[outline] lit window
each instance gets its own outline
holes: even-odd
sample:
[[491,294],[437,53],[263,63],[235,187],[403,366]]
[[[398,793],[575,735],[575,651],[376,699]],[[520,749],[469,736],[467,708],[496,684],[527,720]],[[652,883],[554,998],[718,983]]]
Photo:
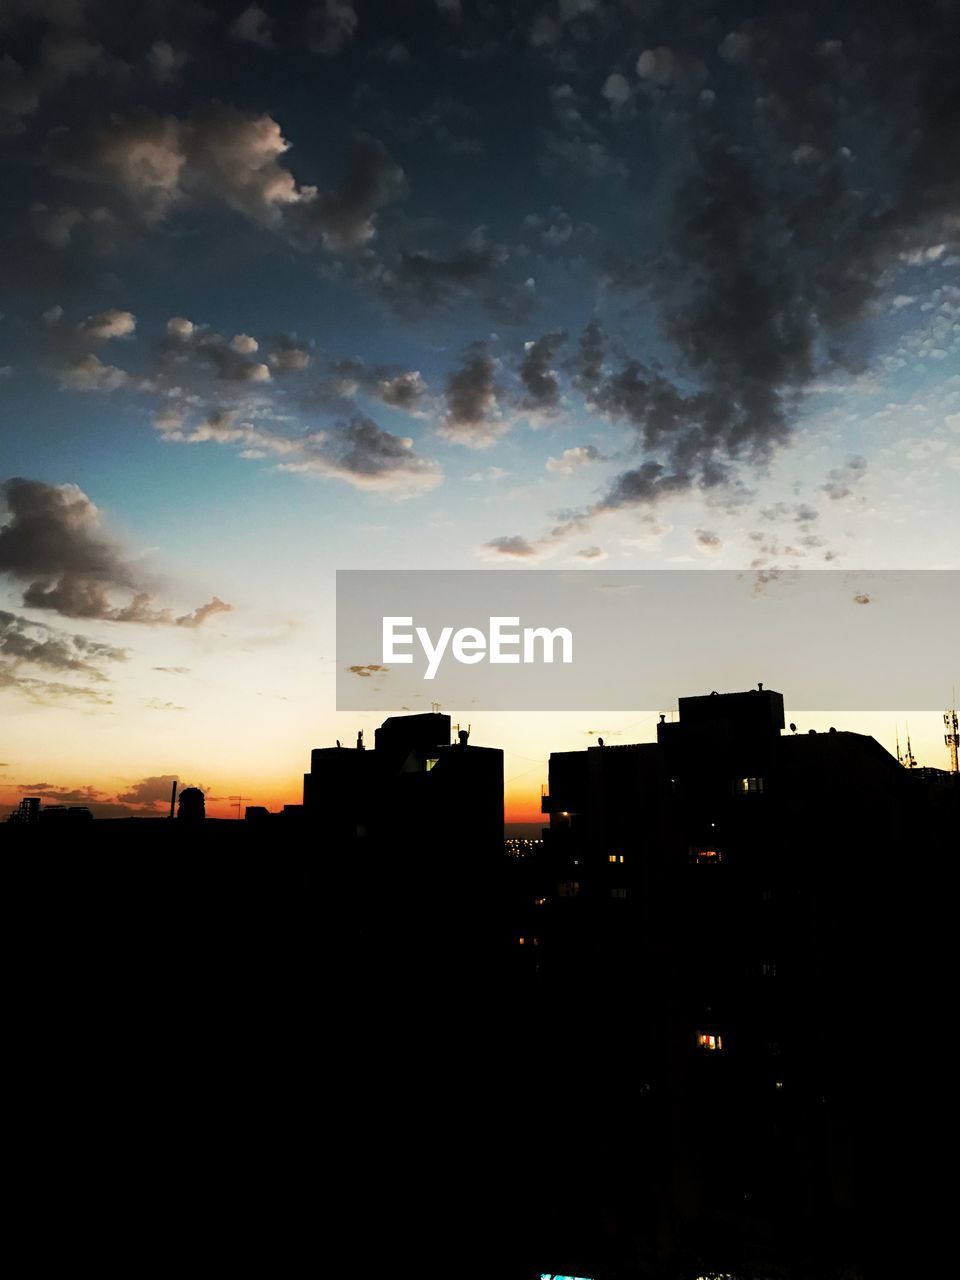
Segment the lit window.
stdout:
[[762,793],[764,790],[764,781],[763,777],[742,777],[737,780],[735,786],[738,793],[745,794],[751,794]]
[[558,893],[560,897],[574,897],[579,896],[581,887],[580,883],[576,881],[570,881],[558,883]]
[[623,853],[614,852],[608,855],[608,862],[612,864],[624,864],[624,857]]
[[722,1043],[722,1037],[718,1034],[707,1032],[697,1032],[697,1043],[700,1048],[709,1051],[721,1051],[723,1046]]
[[761,973],[763,977],[772,978],[776,976],[777,968],[775,962],[765,962],[761,964]]
[[438,758],[427,758],[425,762],[425,768],[427,772],[431,771],[436,766],[438,762]]
[[691,849],[691,860],[697,864],[708,865],[714,865],[722,863],[724,859],[723,851],[714,847],[696,847]]
[[546,897],[537,897],[533,899],[533,905],[540,906],[544,906],[547,900]]

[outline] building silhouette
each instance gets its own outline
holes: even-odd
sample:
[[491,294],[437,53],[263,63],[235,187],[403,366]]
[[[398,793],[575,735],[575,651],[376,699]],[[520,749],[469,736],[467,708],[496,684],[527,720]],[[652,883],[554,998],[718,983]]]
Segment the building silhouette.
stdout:
[[[565,1242],[556,1265],[587,1274],[765,1274],[779,1266],[790,1276],[838,1275],[862,1262],[863,1193],[884,1147],[864,1101],[864,1080],[878,1080],[876,1030],[888,1023],[881,978],[892,873],[906,848],[935,847],[947,811],[870,736],[835,731],[784,735],[783,696],[761,687],[751,692],[680,698],[677,721],[660,720],[656,742],[552,754],[542,807],[550,822],[541,856],[526,877],[524,909],[513,934],[518,972],[537,985],[538,1039],[590,1047],[576,1059],[576,1096],[561,1135],[549,1122],[536,1130],[548,1171],[536,1209],[544,1242]],[[554,1115],[569,1098],[569,1080],[546,1080],[543,1104]]]
[[[141,1143],[156,1110],[158,1151],[169,1139],[180,1187],[210,1214],[210,1168],[218,1172],[224,1232],[247,1231],[247,1221],[285,1223],[281,1237],[345,1252],[356,1275],[388,1274],[413,1258],[421,1272],[531,1280],[543,1274],[610,1280],[690,1280],[696,1276],[848,1280],[870,1272],[865,1206],[903,1212],[892,1151],[907,1129],[936,1133],[937,1115],[913,1119],[930,1082],[931,1042],[942,1033],[949,924],[938,917],[937,868],[955,842],[959,786],[943,771],[904,768],[869,736],[840,732],[785,734],[782,695],[760,690],[680,698],[678,719],[659,724],[655,741],[551,754],[543,840],[503,850],[503,752],[474,744],[439,713],[387,718],[369,744],[314,749],[300,804],[274,814],[250,804],[245,821],[206,819],[200,789],[181,791],[179,816],[84,822],[83,836],[28,798],[5,830],[8,871],[39,879],[15,891],[14,947],[31,956],[30,1008],[55,1010],[78,1042],[156,1062],[157,1080],[134,1078],[121,1122]],[[145,1197],[121,1160],[109,1200],[135,1217]],[[165,1205],[167,1167],[158,1161],[156,1196]],[[208,1155],[187,1161],[200,1133]],[[266,1255],[274,1265],[279,1236],[272,1231]]]
[[196,787],[186,787],[181,790],[177,802],[177,819],[182,822],[194,824],[205,821],[205,797],[203,791]]

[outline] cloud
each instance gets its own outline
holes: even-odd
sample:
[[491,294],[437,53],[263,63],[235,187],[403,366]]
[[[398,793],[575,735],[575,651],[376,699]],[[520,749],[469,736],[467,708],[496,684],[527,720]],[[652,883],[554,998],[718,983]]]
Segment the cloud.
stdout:
[[166,40],[157,40],[152,45],[147,56],[147,62],[155,78],[159,84],[166,84],[176,79],[180,72],[191,60],[191,54],[176,48]]
[[218,614],[232,611],[232,606],[215,595],[210,601],[188,614],[176,618],[176,625],[189,628],[196,628],[200,626],[208,619]]
[[309,348],[290,335],[280,335],[272,341],[270,351],[267,357],[267,362],[273,372],[281,374],[305,372],[313,362]]
[[839,500],[850,496],[856,486],[863,478],[866,473],[867,465],[866,459],[859,455],[855,455],[848,458],[842,467],[834,468],[828,473],[827,480],[821,487],[831,500]]
[[508,426],[500,414],[495,380],[496,364],[483,343],[475,343],[467,351],[463,365],[449,376],[445,392],[446,412],[438,430],[446,439],[475,448],[486,448],[502,435]]
[[386,404],[410,412],[416,410],[427,394],[427,387],[420,373],[416,370],[403,372],[380,379],[377,388],[378,397]]
[[352,143],[344,183],[337,189],[323,193],[316,186],[300,186],[282,161],[290,147],[277,122],[268,114],[250,115],[228,105],[216,103],[195,109],[188,117],[162,116],[143,109],[85,128],[61,127],[50,132],[43,155],[52,171],[80,180],[98,182],[116,188],[148,223],[159,223],[188,202],[217,202],[309,249],[320,243],[333,252],[360,247],[374,237],[377,211],[403,189],[403,174],[378,140],[359,134]]
[[567,338],[566,331],[553,331],[525,344],[525,353],[519,369],[520,378],[525,390],[522,407],[548,413],[556,410],[560,402],[560,388],[557,375],[551,366],[557,351]]
[[601,90],[602,96],[615,106],[623,107],[629,101],[632,95],[632,90],[626,78],[621,73],[611,73],[604,83]]
[[443,479],[438,463],[415,454],[412,438],[397,436],[383,430],[368,418],[358,417],[337,425],[331,432],[318,431],[302,438],[295,451],[299,456],[279,464],[282,471],[317,474],[346,481],[356,488],[377,491],[399,499],[414,497],[435,488]]
[[600,454],[594,445],[583,445],[569,448],[563,451],[559,458],[549,457],[545,465],[547,471],[552,474],[570,475],[583,466],[599,460]]
[[[118,544],[102,533],[99,510],[77,485],[55,485],[14,477],[0,487],[9,518],[0,528],[0,571],[25,584],[22,601],[26,607],[53,611],[68,617],[158,625],[195,625],[224,606],[215,599],[184,619],[176,619],[169,609],[155,607],[151,594],[143,589],[139,570],[129,561]],[[117,590],[134,592],[127,605],[114,605],[110,593]]]
[[396,198],[404,190],[405,180],[403,171],[392,159],[382,143],[368,135],[358,134],[351,144],[344,181],[337,190],[326,194],[309,189],[310,193],[288,220],[297,239],[307,247],[312,247],[319,239],[326,249],[336,252],[361,248],[373,239],[376,233],[376,215],[382,207]]
[[104,73],[120,67],[107,57],[102,46],[73,31],[51,31],[41,39],[35,62],[25,67],[8,53],[0,57],[0,135],[22,132],[24,119],[35,113],[46,98],[60,90],[71,80],[93,72]]
[[241,12],[229,27],[229,34],[233,39],[258,45],[266,49],[272,48],[271,20],[264,10],[254,2]]
[[354,0],[322,0],[309,9],[307,15],[307,40],[310,51],[325,57],[333,57],[352,42],[359,24]]
[[509,558],[530,558],[539,555],[536,547],[524,537],[519,535],[495,537],[485,544],[485,548],[497,556]]
[[383,298],[400,313],[445,307],[472,295],[486,292],[508,257],[507,248],[475,238],[474,242],[447,253],[422,250],[403,250],[392,264],[378,263],[369,282]]
[[723,544],[722,540],[719,535],[712,531],[708,530],[698,529],[696,532],[696,542],[699,549],[706,552],[714,552],[719,550]]
[[104,364],[93,352],[74,358],[59,374],[61,388],[80,391],[111,392],[128,387],[134,382],[129,374],[114,365]]
[[110,309],[88,317],[78,326],[79,332],[95,338],[106,339],[129,336],[136,331],[136,318],[131,312],[115,309]]
[[126,791],[119,793],[117,797],[119,801],[129,805],[154,807],[160,804],[168,807],[173,784],[180,781],[178,775],[156,775],[145,778],[129,787]]
[[576,553],[574,558],[580,561],[587,562],[597,562],[607,558],[607,553],[600,546],[594,545],[581,549]]
[[0,609],[0,659],[7,670],[22,663],[60,672],[81,673],[97,681],[106,679],[101,669],[102,663],[124,661],[128,655],[126,650],[76,634],[67,633]]
[[378,664],[364,664],[360,665],[352,665],[347,668],[348,671],[360,678],[370,678],[375,674],[389,671],[389,668]]

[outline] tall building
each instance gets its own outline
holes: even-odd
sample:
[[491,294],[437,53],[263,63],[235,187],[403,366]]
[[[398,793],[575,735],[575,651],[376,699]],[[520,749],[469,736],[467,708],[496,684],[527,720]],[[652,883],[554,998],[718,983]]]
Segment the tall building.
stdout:
[[529,973],[530,942],[535,941],[538,1036],[558,1056],[558,1073],[544,1073],[536,1141],[544,1154],[544,1179],[536,1209],[544,1239],[565,1246],[548,1260],[558,1268],[611,1275],[641,1264],[654,1274],[740,1273],[745,1266],[788,1265],[796,1275],[833,1274],[819,1266],[858,1257],[858,1189],[868,1175],[872,1148],[864,1140],[863,1081],[876,1078],[876,1031],[885,1025],[883,969],[892,872],[907,847],[923,847],[925,812],[905,770],[871,737],[845,732],[784,733],[783,697],[762,687],[750,692],[681,698],[676,721],[660,721],[656,743],[598,747],[550,756],[544,851],[514,933]]

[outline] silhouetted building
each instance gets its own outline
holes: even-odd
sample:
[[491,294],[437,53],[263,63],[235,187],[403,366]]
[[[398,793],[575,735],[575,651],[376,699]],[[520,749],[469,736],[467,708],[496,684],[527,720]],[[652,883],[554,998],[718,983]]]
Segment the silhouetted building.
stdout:
[[[783,698],[762,687],[750,692],[681,698],[676,722],[660,721],[656,742],[552,754],[543,808],[551,823],[514,935],[518,975],[536,969],[542,1039],[569,1048],[580,1099],[605,1098],[605,1119],[593,1108],[568,1108],[562,1126],[537,1128],[549,1171],[539,1208],[545,1240],[566,1241],[565,1267],[606,1274],[638,1258],[655,1274],[741,1273],[742,1268],[785,1265],[794,1276],[829,1274],[858,1257],[858,1190],[871,1158],[863,1140],[863,1081],[875,1078],[876,1031],[885,1019],[872,969],[884,949],[883,922],[877,901],[889,869],[925,828],[913,780],[873,738],[841,731],[784,736]],[[569,1084],[547,1079],[542,1104],[548,1114],[562,1106]]]
[[205,797],[203,791],[196,787],[186,787],[181,790],[178,799],[178,806],[177,817],[179,821],[194,823],[202,822],[205,818]]
[[491,855],[503,852],[503,751],[469,744],[466,731],[451,745],[451,718],[443,713],[426,713],[388,718],[375,732],[375,750],[366,750],[359,739],[357,748],[319,748],[312,750],[310,772],[304,775],[304,813],[325,833],[331,845],[343,849],[360,842],[370,847],[395,847],[406,840],[419,855],[429,850],[485,849]]
[[10,824],[23,825],[33,825],[38,822],[41,810],[41,797],[23,797],[20,801],[18,807],[9,814],[7,820]]

